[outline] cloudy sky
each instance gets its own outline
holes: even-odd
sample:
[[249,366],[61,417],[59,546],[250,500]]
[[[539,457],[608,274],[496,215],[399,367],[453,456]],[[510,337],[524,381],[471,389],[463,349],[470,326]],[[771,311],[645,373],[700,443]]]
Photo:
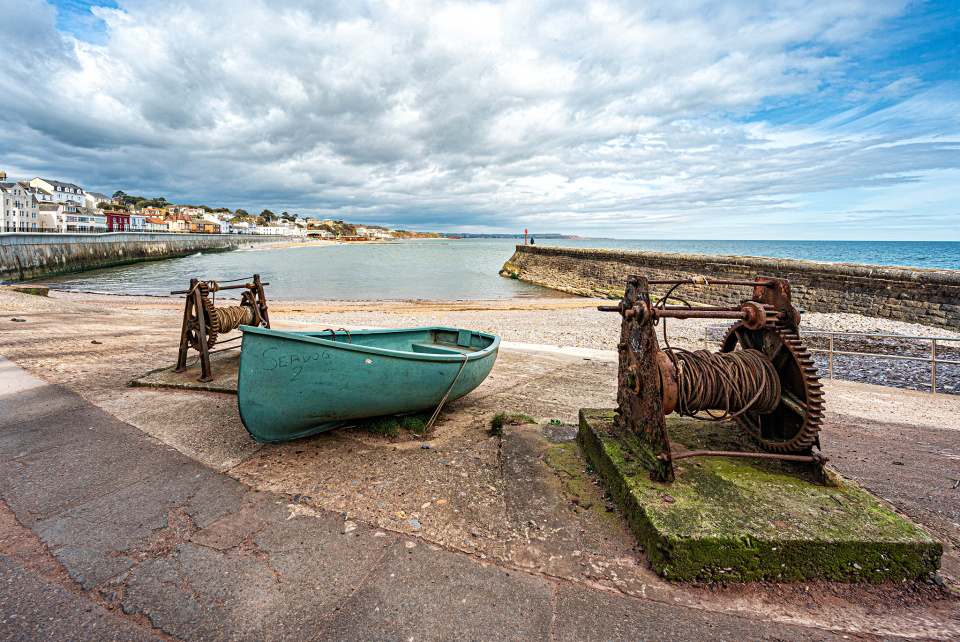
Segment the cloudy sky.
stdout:
[[426,0],[312,1],[0,0],[0,169],[17,178],[49,177],[76,183],[89,190],[165,197],[170,201],[278,211],[427,230],[479,232],[547,231],[624,238],[893,239],[960,240],[960,13],[955,2],[908,2],[896,0],[556,1],[451,2]]

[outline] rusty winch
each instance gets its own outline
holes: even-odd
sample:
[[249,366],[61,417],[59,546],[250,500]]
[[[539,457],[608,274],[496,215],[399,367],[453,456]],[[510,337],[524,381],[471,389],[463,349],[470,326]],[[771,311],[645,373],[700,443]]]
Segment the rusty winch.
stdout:
[[[270,283],[261,283],[259,275],[254,273],[251,282],[234,285],[222,285],[215,280],[204,281],[191,278],[189,290],[175,291],[170,294],[185,294],[186,298],[177,366],[173,372],[186,371],[188,350],[192,348],[198,352],[202,367],[201,377],[197,381],[208,382],[212,380],[209,357],[221,334],[226,334],[242,325],[270,327],[268,309],[263,287]],[[217,308],[215,304],[215,293],[220,290],[244,289],[239,305]],[[236,340],[242,337],[236,337],[223,343]],[[236,279],[244,282],[248,279]]]
[[[792,304],[788,280],[759,276],[753,281],[690,279],[650,280],[642,276],[629,276],[623,298],[617,306],[599,306],[599,310],[619,312],[622,316],[618,378],[618,424],[635,434],[654,457],[648,462],[653,480],[674,481],[673,460],[686,457],[714,455],[772,458],[822,464],[826,459],[812,450],[819,447],[819,432],[823,416],[822,387],[812,358],[798,335],[801,311]],[[704,451],[672,452],[664,418],[672,412],[709,421],[735,421],[764,453]],[[720,351],[671,349],[666,331],[666,319],[692,319],[728,319],[736,321],[723,338]],[[742,286],[752,288],[752,297],[732,306],[693,306],[675,294],[680,287]],[[667,286],[667,292],[657,300],[651,297],[650,285]],[[659,347],[655,327],[662,321],[665,350]]]

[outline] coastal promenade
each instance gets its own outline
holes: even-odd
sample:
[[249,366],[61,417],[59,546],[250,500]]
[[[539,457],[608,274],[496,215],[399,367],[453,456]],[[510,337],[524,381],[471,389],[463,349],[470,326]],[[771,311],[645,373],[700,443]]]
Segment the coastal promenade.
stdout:
[[[488,382],[448,408],[425,450],[419,438],[391,442],[346,429],[284,444],[256,444],[239,425],[235,398],[228,394],[131,388],[129,380],[172,362],[179,323],[174,309],[140,308],[125,296],[110,305],[0,291],[0,457],[0,618],[10,639],[484,639],[803,640],[954,639],[960,635],[960,604],[949,592],[923,582],[878,587],[822,583],[723,585],[670,584],[646,569],[642,552],[577,464],[566,427],[579,407],[610,405],[616,357],[609,350],[506,345]],[[827,387],[830,409],[822,436],[836,466],[936,534],[945,546],[943,578],[952,583],[959,574],[955,547],[960,531],[950,475],[956,464],[956,399],[835,381]],[[507,425],[501,438],[488,434],[489,419],[497,412],[530,414],[539,423]],[[543,302],[512,310],[490,304],[488,321],[543,313]],[[589,301],[561,299],[546,313],[559,324]],[[381,326],[407,317],[358,303],[350,314],[380,313]],[[279,328],[308,328],[292,310],[275,316]]]
[[133,232],[96,233],[0,233],[0,280],[24,280],[59,274],[183,256],[203,251],[222,251],[280,242],[290,237],[259,235]]

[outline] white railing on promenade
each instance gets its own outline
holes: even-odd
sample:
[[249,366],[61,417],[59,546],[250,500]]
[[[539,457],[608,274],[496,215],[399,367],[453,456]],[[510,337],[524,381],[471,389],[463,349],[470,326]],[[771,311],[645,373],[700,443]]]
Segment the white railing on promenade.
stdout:
[[0,232],[0,246],[21,245],[41,245],[62,242],[94,242],[98,243],[125,242],[149,242],[153,241],[218,239],[229,240],[241,243],[257,243],[282,239],[294,239],[299,237],[276,235],[200,233],[194,232],[164,232],[124,231],[99,233],[93,232]]

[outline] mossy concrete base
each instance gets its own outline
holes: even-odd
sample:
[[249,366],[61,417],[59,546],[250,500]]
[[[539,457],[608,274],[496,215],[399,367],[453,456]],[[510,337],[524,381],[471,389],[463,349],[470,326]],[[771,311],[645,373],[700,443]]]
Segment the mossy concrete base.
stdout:
[[[806,465],[772,460],[720,457],[689,458],[675,462],[676,480],[673,484],[653,483],[631,447],[632,438],[615,427],[613,410],[581,409],[578,441],[647,552],[654,569],[666,578],[687,581],[754,581],[763,579],[786,581],[820,578],[836,581],[862,581],[874,583],[923,578],[940,567],[941,544],[926,531],[893,512],[878,499],[832,471],[827,473],[833,484],[824,484],[824,477]],[[754,450],[735,426],[668,417],[667,428],[675,449]]]

